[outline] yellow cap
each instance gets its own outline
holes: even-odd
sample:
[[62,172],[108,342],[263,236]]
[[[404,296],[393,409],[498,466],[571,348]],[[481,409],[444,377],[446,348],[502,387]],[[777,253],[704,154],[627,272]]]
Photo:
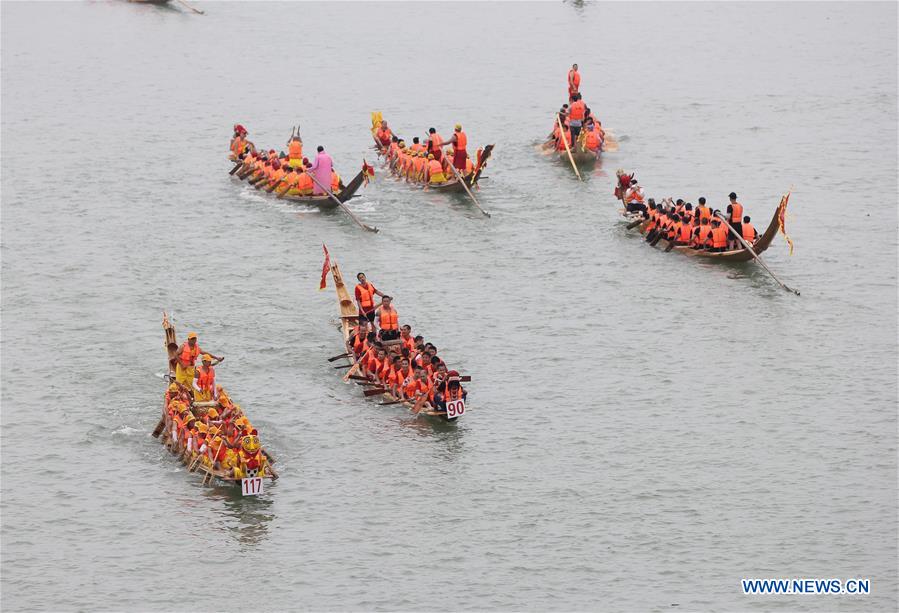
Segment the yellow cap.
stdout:
[[212,361],[212,357],[208,354],[203,354],[202,359],[202,361]]
[[187,336],[188,339],[195,339],[197,338],[197,334],[194,332],[190,332]]
[[176,383],[172,383],[168,388],[168,391],[171,392],[177,392],[178,390],[179,389],[177,384]]
[[211,418],[217,418],[219,415],[216,409],[212,408],[208,408],[207,415]]
[[197,422],[196,426],[199,431],[203,432],[207,432],[208,430],[208,426],[204,423],[200,421],[201,422]]
[[461,131],[462,127],[461,124],[455,124],[455,130],[457,131]]
[[428,157],[428,159],[435,159],[433,154],[429,154]]

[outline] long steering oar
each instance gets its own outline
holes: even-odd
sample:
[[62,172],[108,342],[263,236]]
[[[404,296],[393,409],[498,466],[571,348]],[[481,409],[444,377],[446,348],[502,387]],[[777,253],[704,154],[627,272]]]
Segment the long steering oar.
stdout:
[[782,288],[793,293],[798,296],[801,295],[799,291],[791,288],[782,282],[780,280],[753,249],[751,245],[734,229],[723,215],[720,212],[715,215],[727,226],[730,231],[762,266]]
[[378,233],[378,228],[366,225],[357,218],[329,189],[321,184],[316,178],[312,172],[307,172],[308,175],[317,186],[322,190],[336,203],[359,225],[367,231]]
[[465,190],[475,205],[481,213],[489,218],[492,216],[482,208],[463,178],[459,173],[452,163],[450,163],[449,166],[457,179],[462,185]]
[[186,2],[183,0],[177,0],[178,2],[192,11],[198,14],[204,15],[206,13],[203,11],[195,8],[191,6]]
[[583,180],[578,170],[573,158],[567,139],[565,136],[565,130],[558,115],[557,116],[557,123],[560,129],[560,136],[562,139],[565,146],[566,151],[571,164],[579,180],[583,182]]

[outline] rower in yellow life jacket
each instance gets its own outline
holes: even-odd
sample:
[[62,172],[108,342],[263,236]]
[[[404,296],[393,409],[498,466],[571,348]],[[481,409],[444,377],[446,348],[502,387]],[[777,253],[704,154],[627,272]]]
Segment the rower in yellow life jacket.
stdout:
[[443,171],[443,167],[440,161],[437,160],[433,154],[428,154],[428,161],[427,169],[428,173],[428,183],[433,184],[439,184],[447,182]]
[[190,332],[187,337],[187,341],[180,346],[178,352],[176,366],[176,380],[188,389],[192,389],[195,376],[195,363],[197,358],[204,353],[208,353],[214,359],[220,362],[224,359],[208,352],[204,352],[199,346],[196,332]]
[[213,358],[208,354],[203,354],[202,359],[202,365],[195,370],[196,386],[194,393],[194,401],[207,401],[215,399],[215,370],[213,366]]
[[298,135],[295,135],[288,143],[288,148],[289,166],[296,168],[303,168],[303,150],[302,141]]

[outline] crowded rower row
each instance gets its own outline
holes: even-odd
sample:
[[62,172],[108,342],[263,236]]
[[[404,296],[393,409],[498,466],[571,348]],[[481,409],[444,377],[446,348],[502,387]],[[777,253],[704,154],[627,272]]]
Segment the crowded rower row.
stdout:
[[627,212],[642,217],[646,240],[651,242],[659,238],[675,245],[717,252],[731,251],[742,248],[741,238],[751,245],[757,241],[759,236],[748,215],[744,215],[744,207],[737,199],[737,193],[731,192],[728,196],[729,202],[723,215],[720,210],[708,207],[706,197],[699,197],[695,209],[693,204],[682,199],[666,198],[657,203],[654,199],[645,197],[645,192],[635,177],[619,169],[616,174],[619,180],[614,193],[623,201]]
[[[410,402],[417,410],[428,409],[438,412],[446,412],[446,402],[467,398],[467,392],[461,385],[461,377],[456,370],[448,370],[445,363],[437,354],[437,347],[425,341],[421,335],[413,336],[411,326],[400,324],[397,310],[392,304],[392,298],[384,294],[368,281],[363,273],[358,273],[354,296],[358,307],[358,323],[349,335],[348,346],[364,377],[378,384],[396,399]],[[381,298],[380,304],[375,303],[376,296]]]
[[[452,135],[448,140],[444,140],[434,127],[430,128],[422,141],[418,136],[414,136],[411,143],[393,133],[386,120],[381,120],[373,131],[373,136],[381,153],[385,155],[390,169],[396,176],[411,183],[440,184],[454,180],[456,172],[463,177],[471,177],[483,163],[480,149],[475,163],[467,152],[467,136],[460,124],[456,124]],[[444,155],[443,148],[448,148]]]

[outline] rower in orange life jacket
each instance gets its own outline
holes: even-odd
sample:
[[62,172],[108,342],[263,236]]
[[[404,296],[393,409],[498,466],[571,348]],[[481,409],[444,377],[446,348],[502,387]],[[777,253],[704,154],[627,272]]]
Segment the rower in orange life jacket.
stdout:
[[427,169],[428,179],[428,183],[433,184],[440,184],[446,182],[446,177],[443,171],[443,166],[439,160],[433,155],[429,153],[428,158]]
[[389,146],[391,139],[393,135],[390,129],[386,120],[380,122],[381,123],[379,128],[376,133],[376,137],[383,148]]
[[439,161],[442,155],[441,150],[441,146],[443,142],[442,137],[437,133],[435,128],[429,128],[428,149],[429,154],[433,155],[435,159]]
[[750,222],[750,216],[744,216],[742,223],[742,237],[752,246],[758,238],[758,232]]
[[447,373],[446,379],[442,387],[436,392],[435,397],[436,410],[446,412],[446,402],[453,400],[457,400],[462,399],[467,401],[467,393],[461,385],[461,377],[457,371],[453,370]]
[[466,168],[466,161],[468,157],[467,150],[467,136],[462,130],[461,124],[456,124],[454,128],[454,133],[450,140],[439,145],[439,147],[452,146],[453,152],[452,165],[463,174]]
[[[195,376],[195,361],[203,352],[198,343],[197,337],[196,333],[192,332],[188,334],[187,341],[180,346],[177,353],[176,374],[176,380],[189,389],[192,389],[193,383]],[[210,354],[211,357],[220,363],[224,358]]]
[[568,146],[574,149],[578,144],[579,135],[586,115],[586,106],[578,92],[573,95],[573,101],[570,106],[568,112],[569,123],[568,124],[571,135]]
[[706,198],[701,196],[698,200],[698,205],[696,209],[696,213],[702,220],[707,221],[711,221],[711,210],[706,205]]
[[[742,236],[742,221],[744,209],[742,205],[738,202],[736,193],[732,192],[729,195],[729,204],[727,208],[727,220],[738,236]],[[740,247],[738,239],[728,230],[728,244],[729,248],[736,249]],[[727,230],[726,225],[724,230]]]
[[358,283],[355,288],[355,297],[359,310],[359,317],[367,319],[369,323],[374,323],[375,315],[375,296],[379,296],[383,298],[383,294],[367,281],[365,274],[361,272],[357,274]]
[[710,242],[710,251],[722,252],[727,249],[727,231],[720,221],[716,219],[712,221],[712,226],[707,238]]
[[637,212],[646,213],[646,206],[644,202],[645,198],[644,190],[638,183],[637,179],[631,179],[630,186],[625,193],[624,198],[627,212]]
[[303,164],[302,141],[298,135],[296,135],[288,142],[288,148],[289,166],[295,168],[302,168]]
[[380,332],[380,337],[382,341],[388,341],[398,339],[400,335],[399,329],[398,316],[396,309],[392,307],[392,300],[391,296],[383,295],[381,305],[376,309],[376,313],[381,331]]
[[194,401],[207,401],[215,399],[215,371],[213,367],[212,357],[208,354],[202,355],[202,366],[196,369],[196,388],[194,392]]
[[578,65],[574,63],[569,71],[567,81],[568,86],[569,102],[574,101],[574,95],[579,92],[580,79],[580,75],[578,71]]

